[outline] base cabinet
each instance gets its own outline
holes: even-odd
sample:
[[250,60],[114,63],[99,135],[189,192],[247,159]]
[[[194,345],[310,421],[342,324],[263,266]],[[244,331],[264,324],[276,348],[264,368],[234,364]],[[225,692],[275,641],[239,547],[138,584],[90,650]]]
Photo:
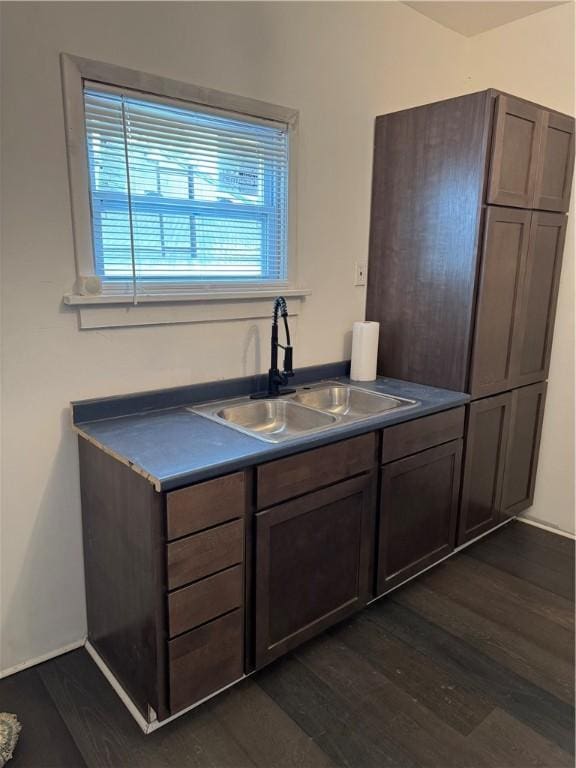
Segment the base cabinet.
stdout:
[[512,391],[509,434],[504,473],[504,477],[500,516],[502,520],[515,516],[532,505],[533,499],[547,385],[546,381]]
[[462,440],[455,440],[383,466],[381,477],[381,487],[377,592],[381,594],[450,553],[455,545],[462,448]]
[[[361,609],[371,597],[385,593],[452,553],[453,549],[522,510],[532,502],[546,388],[543,382],[398,424],[173,491],[158,494],[146,479],[83,439],[80,446],[89,639],[145,718],[152,708],[160,721],[207,698]],[[462,463],[464,468],[459,508]]]
[[257,668],[264,665],[363,606],[369,598],[373,505],[373,474],[351,479],[260,512],[256,514],[256,552],[255,659]]
[[458,545],[462,544],[482,534],[499,523],[499,511],[510,422],[511,392],[487,398],[473,402],[469,405],[458,537]]
[[515,389],[500,395],[472,402],[469,407],[458,536],[458,544],[463,544],[489,530],[509,518],[518,514],[532,504],[537,466],[546,390],[546,381]]

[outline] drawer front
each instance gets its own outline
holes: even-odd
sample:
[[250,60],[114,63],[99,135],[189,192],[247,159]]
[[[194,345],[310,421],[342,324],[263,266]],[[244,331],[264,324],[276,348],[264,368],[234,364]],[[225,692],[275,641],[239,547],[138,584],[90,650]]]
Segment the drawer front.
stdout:
[[227,523],[197,534],[168,544],[167,551],[168,587],[171,590],[242,562],[244,551],[244,521],[240,519]]
[[243,602],[243,577],[242,566],[235,566],[225,571],[209,577],[170,594],[168,598],[169,628],[170,637],[177,635],[217,617],[233,609],[241,606]]
[[170,710],[174,713],[201,700],[243,676],[243,631],[242,612],[237,610],[168,642],[169,644]]
[[257,497],[259,510],[332,484],[344,479],[370,470],[374,466],[376,454],[376,436],[374,432],[266,464],[258,467],[258,486]]
[[244,516],[245,510],[245,473],[236,473],[171,492],[167,494],[167,536],[169,540],[185,536],[215,525]]
[[381,462],[384,464],[427,449],[462,437],[464,430],[465,406],[427,416],[393,426],[383,430]]

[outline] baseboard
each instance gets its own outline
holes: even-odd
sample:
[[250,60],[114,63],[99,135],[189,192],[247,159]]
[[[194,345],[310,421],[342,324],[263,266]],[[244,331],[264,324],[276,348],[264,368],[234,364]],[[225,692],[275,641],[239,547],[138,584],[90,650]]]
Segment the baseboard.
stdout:
[[82,647],[85,645],[86,640],[82,639],[73,643],[69,644],[58,649],[43,655],[26,661],[4,670],[0,671],[0,679],[10,676],[30,667],[37,665],[64,654]]
[[90,640],[86,640],[85,645],[86,650],[121,700],[141,729],[145,734],[149,733],[151,729],[151,723],[142,714],[134,704],[119,682],[100,655],[89,641]]
[[568,538],[572,540],[576,540],[576,535],[562,530],[558,528],[551,526],[545,524],[528,518],[522,517],[518,517],[515,519],[519,522],[536,527],[561,536]]
[[237,684],[247,676],[245,675],[191,705],[175,714],[159,722],[153,708],[149,708],[149,712],[150,720],[146,719],[134,704],[128,694],[91,643],[87,639],[85,646],[87,651],[100,670],[128,710],[144,734],[148,734],[156,730],[195,709],[210,699],[215,697],[227,689]]

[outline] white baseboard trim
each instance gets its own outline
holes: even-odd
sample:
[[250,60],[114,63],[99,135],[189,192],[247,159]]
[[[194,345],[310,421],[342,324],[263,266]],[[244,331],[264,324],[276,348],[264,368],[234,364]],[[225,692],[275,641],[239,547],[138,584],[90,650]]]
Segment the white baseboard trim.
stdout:
[[82,639],[73,643],[69,644],[58,649],[43,655],[26,661],[4,670],[0,671],[0,679],[10,676],[30,667],[37,665],[64,654],[82,647],[85,645],[86,640]]
[[516,517],[517,521],[522,523],[536,527],[561,536],[568,538],[572,540],[576,540],[576,535],[570,533],[562,530],[558,528],[551,526],[545,524],[529,518],[521,517]]
[[235,685],[247,676],[245,675],[198,701],[190,706],[167,718],[161,721],[157,721],[157,716],[153,709],[149,706],[150,720],[146,719],[132,701],[120,683],[109,668],[106,663],[94,648],[87,639],[85,646],[87,651],[98,667],[129,711],[145,735],[149,734],[198,707],[210,699],[218,695],[227,689]]
[[86,650],[128,710],[143,732],[146,734],[150,732],[152,723],[146,720],[146,719],[134,704],[102,658],[87,639],[85,645]]

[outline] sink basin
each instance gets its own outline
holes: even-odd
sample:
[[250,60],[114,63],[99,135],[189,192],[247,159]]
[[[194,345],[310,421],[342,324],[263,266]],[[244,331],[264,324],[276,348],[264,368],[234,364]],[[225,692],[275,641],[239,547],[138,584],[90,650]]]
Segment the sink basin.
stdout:
[[300,391],[292,397],[294,401],[315,409],[342,417],[355,418],[365,418],[383,413],[390,410],[415,406],[415,401],[399,398],[389,395],[372,392],[346,385],[335,384],[323,385]]
[[281,442],[302,434],[321,430],[337,422],[337,418],[329,414],[314,410],[289,400],[280,399],[232,403],[225,405],[221,403],[215,406],[195,408],[194,411],[215,420],[223,422],[253,436],[272,442]]
[[251,436],[268,442],[277,443],[291,440],[303,435],[319,432],[390,411],[417,406],[417,401],[369,391],[353,386],[331,382],[326,382],[299,389],[293,394],[274,399],[253,400],[246,397],[209,403],[188,408],[193,412]]

